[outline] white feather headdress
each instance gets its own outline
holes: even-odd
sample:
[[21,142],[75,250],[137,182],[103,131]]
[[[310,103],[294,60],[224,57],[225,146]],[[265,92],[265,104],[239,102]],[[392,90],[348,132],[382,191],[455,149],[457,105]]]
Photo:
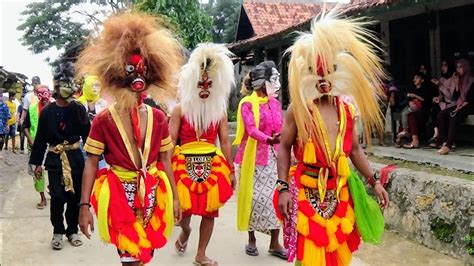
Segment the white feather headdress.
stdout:
[[[233,55],[223,44],[203,43],[197,46],[190,56],[188,63],[182,67],[180,74],[178,86],[182,111],[182,114],[195,129],[202,133],[206,131],[211,125],[219,123],[227,114],[228,99],[232,88],[235,84],[233,63],[229,56]],[[200,99],[198,84],[201,78],[203,69],[208,69],[208,77],[212,82],[212,86],[209,90],[211,95],[206,99]]]

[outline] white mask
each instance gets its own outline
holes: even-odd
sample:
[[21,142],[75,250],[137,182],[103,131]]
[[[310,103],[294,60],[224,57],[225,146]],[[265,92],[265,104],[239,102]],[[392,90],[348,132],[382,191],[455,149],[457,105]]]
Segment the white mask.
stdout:
[[279,79],[280,75],[277,69],[276,68],[272,68],[272,74],[269,80],[270,81],[265,81],[266,90],[268,97],[278,98],[278,95],[281,88],[281,85]]

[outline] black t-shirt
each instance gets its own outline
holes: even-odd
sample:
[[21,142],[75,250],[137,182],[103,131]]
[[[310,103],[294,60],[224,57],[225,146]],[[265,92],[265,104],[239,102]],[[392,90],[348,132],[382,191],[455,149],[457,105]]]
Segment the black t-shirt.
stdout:
[[[409,89],[407,94],[410,93],[415,94],[422,98],[423,98],[424,101],[422,101],[422,108],[420,108],[424,111],[428,111],[431,109],[432,103],[432,99],[434,96],[434,94],[430,88],[430,87],[422,85],[420,88],[411,88]],[[407,96],[408,100],[411,100],[415,98],[408,97]]]

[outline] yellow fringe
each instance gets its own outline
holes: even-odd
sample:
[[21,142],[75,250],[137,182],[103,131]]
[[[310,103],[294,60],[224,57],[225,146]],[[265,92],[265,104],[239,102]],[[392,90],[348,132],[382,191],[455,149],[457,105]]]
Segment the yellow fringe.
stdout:
[[208,212],[212,212],[217,210],[224,205],[220,202],[219,195],[219,186],[220,185],[216,184],[207,192],[207,202],[206,211]]
[[328,235],[334,234],[337,230],[337,225],[339,224],[337,224],[332,220],[326,220],[326,231]]
[[303,214],[302,212],[298,211],[297,216],[297,228],[296,228],[299,233],[306,237],[307,236],[309,235],[309,221],[308,217]]
[[138,244],[133,242],[125,236],[121,234],[119,234],[118,239],[118,249],[123,251],[127,251],[129,253],[133,256],[135,256],[139,255],[139,248]]
[[336,250],[340,245],[338,241],[337,242],[337,237],[333,234],[328,236],[329,242],[329,246],[328,244],[327,250],[328,252],[332,252]]
[[146,238],[146,234],[141,224],[137,222],[136,221],[133,225],[133,226],[137,233],[139,237],[139,241],[138,245],[143,248],[149,248],[151,247],[151,243]]
[[338,265],[345,266],[351,265],[350,264],[352,258],[352,254],[346,242],[343,242],[337,250],[336,249],[338,260]]
[[191,199],[189,189],[179,180],[176,186],[177,186],[177,191],[180,203],[183,210],[184,211],[191,209]]
[[305,238],[304,243],[304,256],[301,262],[303,266],[321,266],[326,265],[325,256],[325,248],[321,248],[316,246],[311,240]]
[[110,242],[110,236],[108,222],[108,212],[110,197],[110,191],[107,179],[106,178],[100,187],[100,190],[96,190],[100,196],[97,198],[98,202],[98,211],[97,215],[98,219],[98,224],[99,234],[101,239],[106,242]]
[[344,234],[350,234],[353,230],[353,223],[351,223],[351,221],[345,217],[344,216],[341,220],[341,229]]
[[315,147],[314,143],[313,143],[311,138],[310,138],[304,147],[303,162],[307,164],[316,164],[317,162]]
[[[160,178],[160,182],[164,182],[165,186],[165,191],[160,191],[161,196],[156,198],[161,201],[165,202],[163,217],[162,218],[165,223],[165,229],[164,233],[165,237],[169,238],[171,235],[173,231],[174,223],[174,214],[173,197],[171,185],[167,176],[165,172],[163,171],[159,171],[158,174]],[[157,224],[160,225],[160,223]]]

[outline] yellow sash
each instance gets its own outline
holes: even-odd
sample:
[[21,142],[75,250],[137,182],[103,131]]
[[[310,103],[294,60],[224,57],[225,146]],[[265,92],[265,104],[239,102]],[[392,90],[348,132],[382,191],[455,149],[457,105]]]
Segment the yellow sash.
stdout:
[[[253,178],[255,167],[255,163],[257,148],[257,141],[249,136],[247,142],[244,152],[241,166],[240,183],[238,195],[237,225],[239,230],[247,232],[250,219],[253,190]],[[250,96],[244,97],[240,102],[238,107],[237,126],[236,138],[232,145],[240,145],[244,135],[245,131],[241,108],[243,103],[250,102],[252,105],[252,110],[254,117],[256,127],[259,128],[259,108],[260,104],[268,102],[268,97],[259,97],[254,91]]]

